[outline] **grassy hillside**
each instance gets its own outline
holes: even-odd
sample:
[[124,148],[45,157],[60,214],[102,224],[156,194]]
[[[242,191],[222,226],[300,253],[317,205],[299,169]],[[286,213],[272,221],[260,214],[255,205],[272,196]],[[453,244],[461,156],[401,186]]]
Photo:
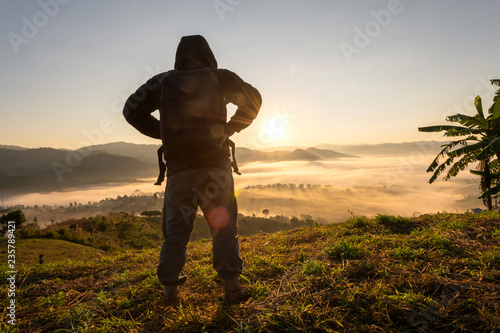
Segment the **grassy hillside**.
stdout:
[[[63,240],[57,239],[21,239],[16,241],[16,261],[28,267],[39,265],[39,255],[43,253],[43,264],[51,264],[61,262],[62,259],[71,261],[84,259],[91,260],[105,256],[110,255],[110,253],[90,246],[86,246]],[[5,264],[7,256],[7,246],[5,241],[3,238],[0,244],[1,248],[0,253],[0,258]]]
[[[189,277],[182,290],[184,301],[179,309],[166,308],[162,303],[162,289],[155,275],[159,248],[124,252],[112,257],[103,257],[92,260],[69,261],[25,268],[18,277],[17,310],[17,331],[22,332],[45,332],[59,330],[65,332],[290,332],[494,332],[500,330],[500,215],[492,213],[476,214],[442,214],[408,218],[380,215],[371,219],[361,216],[353,216],[344,224],[304,227],[290,231],[241,237],[241,252],[245,261],[243,281],[252,291],[252,298],[242,305],[221,308],[222,287],[211,266],[211,241],[202,240],[191,243],[185,271]],[[3,330],[9,329],[3,312]],[[6,290],[5,279],[2,275],[2,289]],[[6,301],[1,305],[5,312]]]
[[[98,215],[76,219],[72,218],[64,221],[52,224],[42,229],[32,223],[25,225],[17,232],[18,236],[27,239],[58,239],[89,246],[106,251],[112,251],[134,250],[157,247],[163,242],[161,230],[161,216],[144,217],[133,215],[123,212],[112,212],[105,215]],[[239,230],[239,235],[251,235],[261,232],[272,232],[288,230],[307,225],[314,225],[312,218],[307,215],[302,215],[301,219],[294,217],[290,218],[278,215],[267,218],[244,216],[240,214],[238,218]],[[190,240],[195,240],[212,237],[206,220],[202,215],[198,214]]]

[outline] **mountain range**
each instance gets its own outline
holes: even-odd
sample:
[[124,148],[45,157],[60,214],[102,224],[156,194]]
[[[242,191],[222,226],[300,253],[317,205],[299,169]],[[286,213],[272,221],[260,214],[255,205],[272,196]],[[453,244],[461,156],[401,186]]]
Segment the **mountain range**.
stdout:
[[320,144],[316,146],[317,148],[333,150],[340,152],[365,156],[398,156],[421,155],[436,155],[442,148],[441,146],[447,143],[443,141],[415,141],[411,142],[393,143],[371,144],[339,145],[337,144]]
[[[130,182],[138,179],[153,178],[158,174],[157,153],[158,145],[136,144],[120,142],[85,147],[75,150],[47,148],[39,148],[33,149],[16,146],[8,146],[0,145],[0,190],[10,193],[43,192],[52,191],[87,185],[92,185],[113,182]],[[312,147],[304,149],[298,148],[292,151],[264,151],[238,147],[235,152],[239,165],[254,162],[303,161],[316,161],[343,158],[354,158],[358,156]]]
[[[85,147],[75,150],[47,148],[39,148],[35,149],[9,145],[0,145],[0,191],[10,193],[44,192],[59,190],[86,185],[93,185],[112,182],[130,182],[136,180],[156,177],[158,173],[157,150],[160,145],[146,144],[137,144],[122,142],[116,142]],[[426,141],[394,143],[367,145],[345,145],[323,144],[308,148],[298,147],[278,147],[259,150],[240,147],[236,147],[236,159],[240,165],[253,162],[310,161],[318,161],[345,158],[358,158],[362,156],[405,156],[413,154],[436,154],[444,142]]]

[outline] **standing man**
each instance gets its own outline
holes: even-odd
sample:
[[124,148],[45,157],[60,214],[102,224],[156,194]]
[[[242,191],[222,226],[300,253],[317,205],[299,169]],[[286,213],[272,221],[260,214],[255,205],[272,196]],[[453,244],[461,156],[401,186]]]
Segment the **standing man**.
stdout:
[[[249,297],[249,291],[239,285],[239,276],[242,272],[242,260],[239,254],[239,245],[237,233],[237,206],[229,157],[228,137],[250,125],[257,115],[261,105],[261,97],[258,91],[231,71],[218,68],[216,60],[205,38],[199,35],[182,37],[177,48],[174,70],[159,74],[150,79],[127,99],[123,113],[127,121],[143,134],[161,140],[165,149],[167,172],[162,228],[164,237],[157,272],[160,281],[165,287],[164,292],[167,305],[174,306],[180,304],[178,287],[186,281],[186,277],[182,272],[186,259],[187,246],[199,206],[209,225],[213,241],[213,265],[224,285],[224,303],[238,303]],[[239,107],[228,123],[226,106],[229,102]],[[161,111],[159,120],[150,114],[156,110]]]

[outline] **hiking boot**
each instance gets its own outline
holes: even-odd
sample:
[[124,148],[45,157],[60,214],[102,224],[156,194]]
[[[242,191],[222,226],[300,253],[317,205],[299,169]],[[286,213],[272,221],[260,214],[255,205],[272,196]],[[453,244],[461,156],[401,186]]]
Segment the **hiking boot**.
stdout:
[[177,286],[173,286],[175,287],[165,287],[164,290],[164,297],[165,305],[168,306],[174,307],[174,308],[180,305],[180,299],[178,290]]
[[240,279],[236,278],[231,280],[223,280],[224,290],[224,297],[223,302],[226,304],[235,304],[240,303],[246,300],[250,297],[250,291],[239,284],[239,280]]

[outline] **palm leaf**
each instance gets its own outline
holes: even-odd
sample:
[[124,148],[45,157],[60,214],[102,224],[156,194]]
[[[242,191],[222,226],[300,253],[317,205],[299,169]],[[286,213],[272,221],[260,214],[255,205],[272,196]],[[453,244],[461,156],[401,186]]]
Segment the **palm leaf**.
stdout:
[[494,103],[492,106],[493,109],[492,114],[492,121],[494,121],[500,117],[500,106],[499,97],[498,95],[494,97]]
[[500,153],[500,138],[496,138],[488,142],[488,144],[483,150],[480,154],[477,155],[477,160],[484,160],[488,159],[497,154]]
[[480,130],[474,130],[472,129],[467,132],[449,131],[445,133],[444,134],[445,137],[457,137],[462,136],[475,134],[484,135],[484,131]]
[[476,159],[474,155],[466,155],[463,157],[450,168],[447,174],[444,179],[444,180],[448,180],[452,177],[456,176],[459,172],[463,170],[472,162],[476,161]]
[[493,85],[500,86],[500,79],[494,79],[490,80],[491,84]]
[[453,141],[445,145],[443,145],[444,148],[438,153],[433,161],[426,171],[427,172],[431,172],[435,170],[438,167],[439,163],[439,159],[444,156],[447,155],[450,150],[459,145],[467,145],[467,139],[463,139],[465,140],[461,140]]
[[481,117],[483,120],[484,118],[484,114],[482,106],[482,101],[480,96],[477,96],[474,101],[474,104],[478,113]]
[[482,172],[483,171],[470,170],[470,173],[483,177],[489,177],[493,179],[500,179],[500,175],[492,173]]
[[418,131],[423,132],[439,132],[441,131],[456,132],[465,133],[461,135],[476,134],[475,131],[470,129],[470,128],[459,126],[439,125],[436,126],[420,127],[419,126]]
[[[451,162],[447,163],[450,159],[448,159],[448,160],[437,167],[428,182],[432,184],[443,171],[444,173],[444,171],[449,164],[451,164]],[[428,170],[429,172],[429,169]]]
[[499,162],[498,159],[495,159],[491,161],[490,163],[490,167],[493,171],[494,170],[497,168]]
[[473,153],[480,151],[483,148],[489,145],[487,141],[481,141],[471,145],[466,145],[460,148],[450,152],[448,154],[449,157],[455,157],[453,158],[459,157],[466,154],[471,154],[478,155]]
[[482,193],[482,195],[478,198],[484,198],[482,199],[489,197],[487,196],[492,196],[497,195],[500,191],[500,185],[497,185],[486,191]]
[[488,112],[490,115],[493,114],[497,104],[496,101],[497,101],[499,96],[500,96],[500,89],[495,92],[495,96],[493,98],[493,104],[489,107]]
[[[479,127],[484,129],[488,129],[488,125],[483,115],[482,119],[481,117],[476,118],[476,116],[471,116],[460,114],[455,114],[457,115],[448,116],[445,120],[452,122],[458,122],[462,125],[467,127],[468,128],[475,126],[479,126]],[[480,116],[480,114],[477,115]]]

